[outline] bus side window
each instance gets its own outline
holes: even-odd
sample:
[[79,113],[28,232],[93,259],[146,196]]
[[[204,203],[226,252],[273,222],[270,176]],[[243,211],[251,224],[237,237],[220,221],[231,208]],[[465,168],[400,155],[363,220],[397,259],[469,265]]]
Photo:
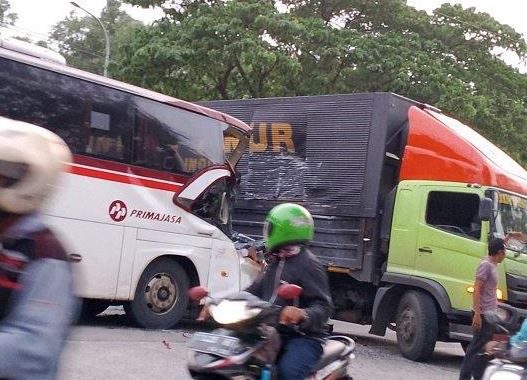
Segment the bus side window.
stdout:
[[68,145],[74,154],[83,154],[126,162],[130,159],[131,124],[129,119],[130,95],[121,91],[21,63],[0,58],[0,84],[0,115],[42,126],[58,134]]
[[184,161],[180,153],[180,145],[177,137],[169,135],[163,127],[162,122],[155,118],[139,111],[136,113],[136,120],[134,132],[134,141],[133,164],[151,168],[153,169],[175,173],[186,173]]
[[130,96],[120,91],[103,87],[96,84],[84,82],[83,85],[84,100],[82,130],[84,131],[85,141],[83,153],[103,159],[109,159],[128,163],[130,162],[132,135],[133,133],[130,112]]
[[1,58],[0,63],[0,84],[0,115],[38,125],[54,132],[64,139],[74,154],[82,152],[83,138],[76,126],[82,118],[82,99],[75,90],[78,87],[73,79],[46,70]]
[[116,127],[113,115],[106,113],[92,110],[89,114],[89,122],[85,124],[89,126],[89,131],[86,143],[85,153],[103,158],[109,158],[122,161],[127,156],[125,144],[127,139],[125,134],[123,137],[123,131],[115,131]]

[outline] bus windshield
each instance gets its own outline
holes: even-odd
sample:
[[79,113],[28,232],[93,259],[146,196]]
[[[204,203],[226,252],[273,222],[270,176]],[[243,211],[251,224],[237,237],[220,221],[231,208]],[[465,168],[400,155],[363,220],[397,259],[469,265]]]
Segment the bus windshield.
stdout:
[[[527,235],[527,199],[513,194],[497,191],[494,196],[496,213],[493,225],[493,236],[504,238],[512,232],[516,232]],[[507,241],[507,248],[520,253],[527,253],[527,245],[524,239],[510,238]]]

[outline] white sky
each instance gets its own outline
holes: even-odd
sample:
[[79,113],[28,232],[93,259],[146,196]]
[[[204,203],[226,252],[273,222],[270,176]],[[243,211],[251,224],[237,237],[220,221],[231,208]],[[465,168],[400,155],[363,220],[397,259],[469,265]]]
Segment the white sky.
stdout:
[[525,21],[525,17],[527,13],[527,1],[523,0],[461,0],[455,1],[433,0],[407,0],[408,4],[416,8],[425,10],[429,12],[444,3],[461,4],[464,8],[475,7],[478,12],[485,12],[489,14],[501,23],[509,25],[519,32],[525,37],[527,34],[527,24]]
[[[10,0],[12,11],[18,13],[19,19],[16,26],[25,30],[43,35],[48,33],[52,25],[61,20],[74,8],[67,0]],[[407,0],[408,4],[417,8],[429,11],[446,2],[462,4],[465,8],[473,6],[479,11],[487,12],[499,21],[513,27],[525,36],[527,32],[527,23],[525,19],[527,12],[527,1],[523,0],[453,0],[449,1],[441,0]],[[147,23],[156,19],[163,13],[159,10],[145,9],[125,5],[124,9],[135,18]],[[77,0],[78,4],[94,14],[99,15],[107,0]],[[79,15],[84,12],[77,9]]]
[[[15,25],[17,34],[29,33],[28,37],[35,39],[45,39],[52,26],[66,17],[70,11],[75,10],[80,17],[86,16],[85,12],[71,5],[69,0],[9,0],[11,7],[11,11],[18,14],[19,18]],[[162,10],[145,9],[128,5],[124,5],[122,9],[135,18],[147,23],[159,18],[162,16]],[[98,17],[101,11],[106,4],[106,0],[76,0],[78,4]]]
[[[19,19],[12,31],[19,35],[25,34],[33,40],[45,39],[52,25],[65,18],[71,10],[75,10],[80,16],[85,15],[82,11],[72,6],[68,0],[9,0],[12,11],[18,13]],[[407,0],[407,4],[429,12],[446,2],[462,4],[465,8],[474,7],[479,11],[488,13],[501,23],[507,24],[527,37],[527,22],[524,21],[527,14],[527,1],[521,0]],[[161,10],[145,9],[126,5],[122,8],[133,17],[147,23],[159,18],[162,14]],[[77,3],[98,17],[107,0],[77,0]],[[513,65],[518,65],[516,57],[508,55],[505,60]],[[521,65],[521,71],[527,71],[526,65]]]

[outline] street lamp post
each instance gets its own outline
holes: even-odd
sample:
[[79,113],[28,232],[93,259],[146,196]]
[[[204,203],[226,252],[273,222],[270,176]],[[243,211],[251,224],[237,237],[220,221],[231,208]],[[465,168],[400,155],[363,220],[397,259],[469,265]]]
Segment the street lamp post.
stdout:
[[100,19],[85,9],[75,2],[71,0],[70,4],[82,10],[88,14],[92,17],[98,22],[102,29],[104,33],[105,43],[105,50],[104,71],[104,76],[107,77],[108,75],[107,70],[109,61],[110,51],[110,45],[108,32],[100,20]]

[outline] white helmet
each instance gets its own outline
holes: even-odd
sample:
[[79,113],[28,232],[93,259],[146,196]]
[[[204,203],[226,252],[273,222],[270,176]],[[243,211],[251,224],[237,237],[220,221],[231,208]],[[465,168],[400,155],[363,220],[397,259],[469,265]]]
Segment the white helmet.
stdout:
[[0,210],[11,213],[20,214],[30,213],[38,209],[47,197],[52,193],[60,174],[72,159],[71,153],[65,142],[57,135],[43,128],[27,123],[0,117]]

